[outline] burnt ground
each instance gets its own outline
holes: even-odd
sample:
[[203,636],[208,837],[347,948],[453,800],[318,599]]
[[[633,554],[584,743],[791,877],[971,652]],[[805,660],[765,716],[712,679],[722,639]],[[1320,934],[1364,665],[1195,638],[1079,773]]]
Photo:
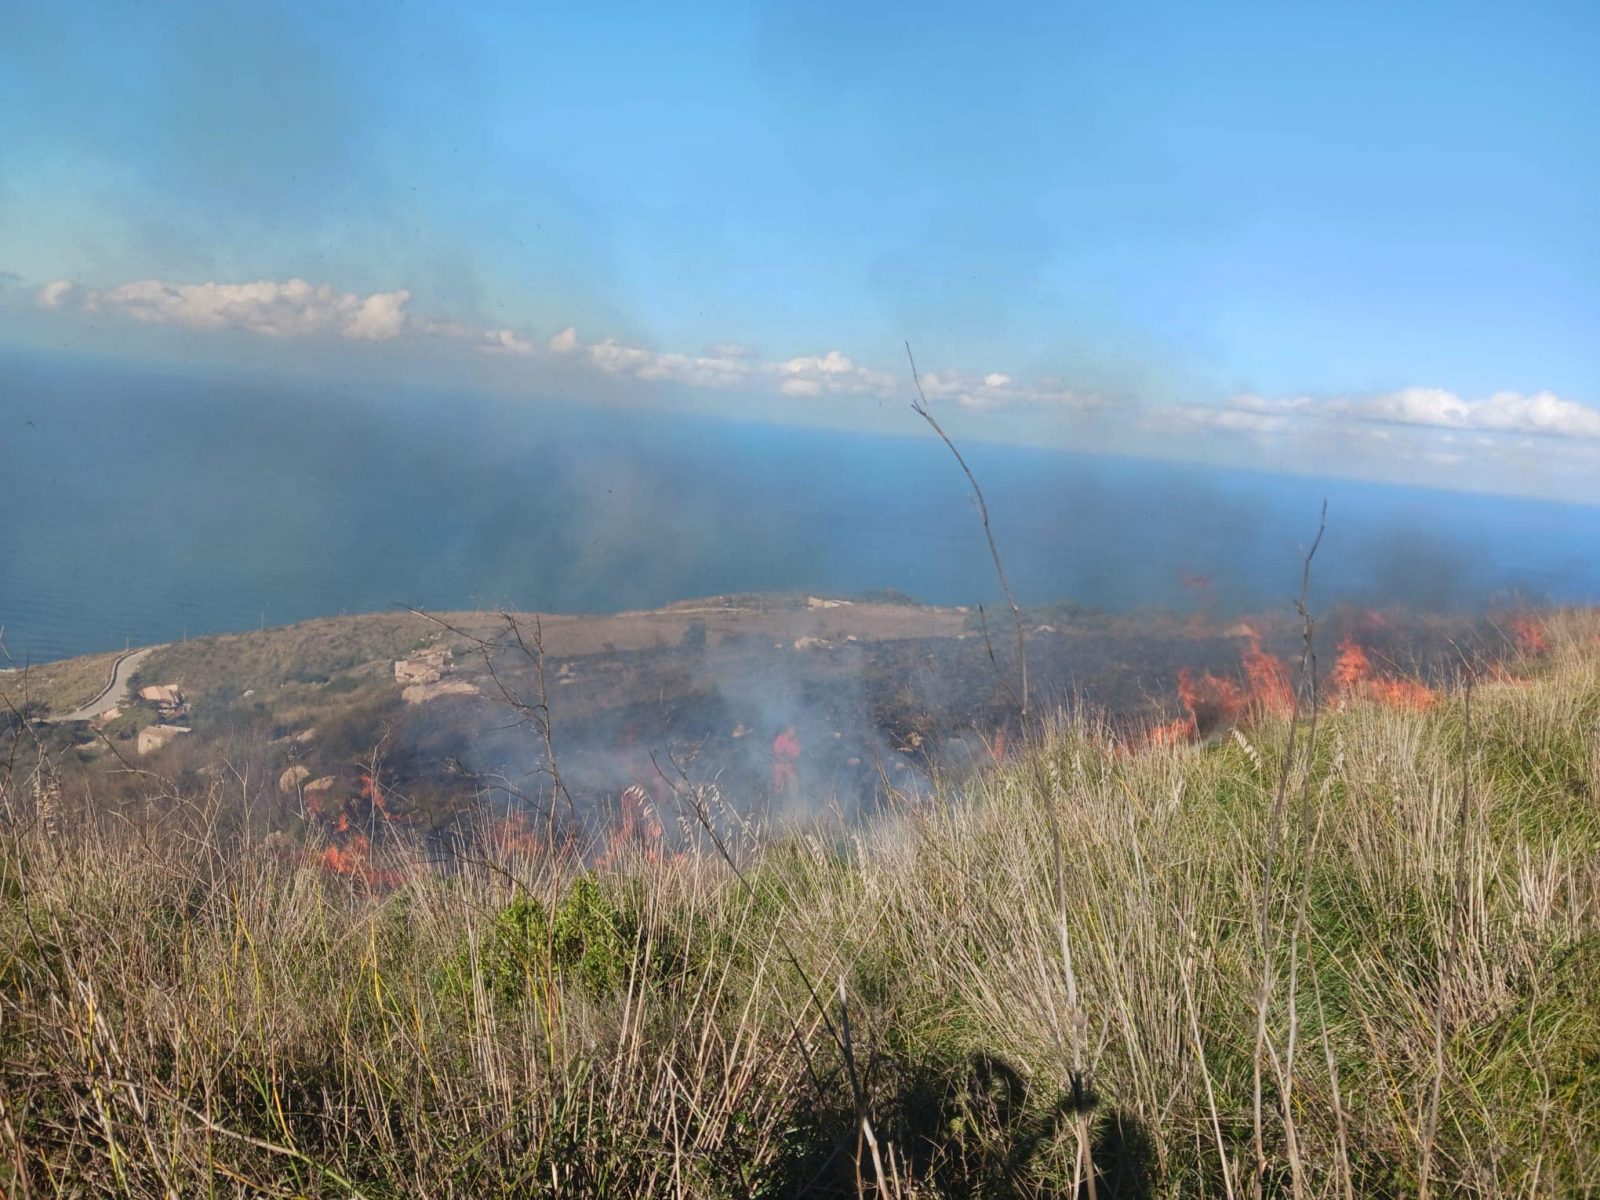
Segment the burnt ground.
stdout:
[[[521,794],[531,809],[548,802],[540,696],[547,697],[552,742],[561,776],[585,825],[612,823],[622,791],[635,784],[666,808],[673,784],[715,782],[723,795],[746,810],[838,808],[848,814],[876,802],[888,787],[915,790],[933,773],[968,770],[1018,734],[1015,635],[1008,613],[989,613],[987,640],[978,612],[893,602],[825,603],[803,597],[732,597],[686,603],[655,612],[593,617],[548,617],[451,614],[435,619],[404,613],[340,619],[172,645],[152,654],[136,683],[175,682],[189,695],[191,733],[145,759],[134,759],[135,732],[155,717],[137,707],[103,728],[40,726],[55,760],[83,791],[119,803],[153,771],[182,786],[203,787],[247,764],[259,782],[301,765],[308,780],[334,778],[308,805],[297,783],[278,791],[268,823],[372,819],[369,789],[361,781],[376,766],[386,814],[431,831],[452,826],[484,802]],[[1110,615],[1061,607],[1027,614],[1027,647],[1035,711],[1082,705],[1128,735],[1183,714],[1176,690],[1179,670],[1241,680],[1241,653],[1254,643],[1292,665],[1302,649],[1293,613],[1240,619],[1153,612]],[[1349,610],[1322,614],[1317,631],[1318,667],[1325,676],[1341,640],[1355,638],[1380,673],[1439,681],[1465,661],[1499,659],[1512,648],[1509,634],[1489,617],[1420,617]],[[393,660],[440,647],[452,650],[446,678],[479,691],[407,704],[394,677]],[[774,795],[774,738],[792,724],[800,747],[794,792]]]

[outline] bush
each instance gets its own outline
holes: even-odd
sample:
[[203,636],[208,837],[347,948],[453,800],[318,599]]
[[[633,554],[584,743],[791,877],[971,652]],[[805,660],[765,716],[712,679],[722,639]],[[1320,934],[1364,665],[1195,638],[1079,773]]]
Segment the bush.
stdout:
[[[603,1000],[614,996],[637,965],[642,932],[633,911],[619,905],[615,896],[592,874],[582,874],[569,885],[552,915],[542,902],[523,891],[498,911],[478,951],[478,966],[488,992],[506,1006],[525,1003],[556,980],[573,985],[590,999]],[[470,950],[464,947],[443,982],[448,989],[460,993],[470,987]]]

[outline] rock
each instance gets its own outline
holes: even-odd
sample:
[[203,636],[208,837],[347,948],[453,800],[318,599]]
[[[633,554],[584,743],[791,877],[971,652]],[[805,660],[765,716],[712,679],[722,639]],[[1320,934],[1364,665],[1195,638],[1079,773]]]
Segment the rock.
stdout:
[[297,764],[289,767],[280,774],[278,781],[278,790],[282,793],[288,795],[295,794],[299,785],[311,776],[310,769],[303,765]]
[[141,729],[137,735],[136,750],[141,757],[163,748],[178,736],[192,732],[189,727],[156,724]]
[[436,682],[451,670],[452,656],[448,649],[434,649],[394,663],[394,676],[396,681],[403,684],[427,684]]
[[479,688],[465,680],[455,679],[437,681],[415,684],[402,690],[402,698],[407,704],[419,705],[449,695],[479,695]]

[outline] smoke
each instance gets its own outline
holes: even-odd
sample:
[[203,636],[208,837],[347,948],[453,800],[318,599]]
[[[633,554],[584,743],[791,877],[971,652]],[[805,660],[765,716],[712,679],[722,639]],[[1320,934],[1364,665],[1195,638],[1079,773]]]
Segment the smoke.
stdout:
[[[675,814],[674,786],[706,785],[770,820],[870,810],[889,789],[918,792],[930,774],[981,762],[1016,710],[1005,688],[1010,632],[996,630],[999,672],[959,615],[935,638],[913,624],[853,641],[809,609],[805,599],[892,590],[942,605],[998,601],[992,564],[961,473],[938,442],[787,429],[635,410],[606,410],[422,392],[294,388],[241,378],[204,379],[55,362],[11,362],[2,369],[0,466],[13,501],[0,508],[0,617],[11,653],[23,661],[346,612],[503,607],[513,611],[621,612],[724,593],[782,593],[788,623],[720,622],[711,614],[635,624],[644,633],[621,647],[554,648],[546,665],[561,770],[586,822],[598,828],[635,787],[664,819]],[[1289,614],[1324,495],[1330,522],[1313,579],[1313,604],[1463,611],[1498,604],[1511,592],[1584,600],[1596,594],[1595,560],[1570,568],[1593,541],[1586,509],[981,445],[967,448],[1020,599],[1046,609],[1030,616],[1036,696],[1047,702],[1084,693],[1124,714],[1170,715],[1177,667],[1236,675],[1241,645],[1225,629],[1229,613]],[[540,741],[481,698],[453,697],[401,711],[389,749],[401,789],[442,795],[447,761],[536,798],[546,794]],[[775,772],[775,739],[792,725],[799,745],[793,791]],[[1374,654],[1404,655],[1406,635],[1366,640]],[[536,695],[526,670],[514,686]]]
[[[350,387],[322,388],[10,359],[0,390],[7,430],[0,462],[15,499],[0,510],[5,559],[0,614],[13,652],[42,659],[122,645],[407,604],[438,610],[502,606],[525,611],[616,611],[735,591],[850,595],[888,588],[942,605],[997,601],[998,589],[963,477],[938,443],[624,410]],[[1299,556],[1313,535],[1322,498],[1329,499],[1329,526],[1313,582],[1316,602],[1461,610],[1489,606],[1512,594],[1578,602],[1600,594],[1600,556],[1590,510],[1545,503],[978,445],[968,456],[986,489],[1000,547],[1022,602],[1122,611],[1151,606],[1218,614],[1281,609],[1298,591]]]

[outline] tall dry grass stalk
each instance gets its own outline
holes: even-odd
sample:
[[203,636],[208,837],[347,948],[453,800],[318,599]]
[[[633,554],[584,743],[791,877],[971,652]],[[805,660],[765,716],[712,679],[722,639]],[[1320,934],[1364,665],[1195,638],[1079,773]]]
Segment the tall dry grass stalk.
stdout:
[[[1458,696],[1422,714],[1358,705],[1327,714],[1275,817],[1288,725],[1271,723],[1214,746],[1126,750],[1084,715],[1061,715],[1010,766],[864,825],[741,835],[737,877],[716,854],[618,855],[604,871],[516,850],[444,871],[394,848],[393,887],[380,892],[326,875],[304,846],[228,833],[217,813],[239,794],[176,798],[127,821],[64,805],[54,846],[10,783],[0,859],[0,1184],[8,1195],[1089,1196],[1243,1195],[1394,1195],[1498,1196],[1577,1195],[1600,1188],[1600,913],[1600,655],[1592,616],[1553,622],[1554,647],[1527,684],[1484,682],[1474,691],[1470,735]],[[1259,1156],[1255,1112],[1263,910],[1282,957],[1265,1013]],[[1462,772],[1471,794],[1471,837],[1459,837]],[[1282,871],[1263,871],[1275,835]]]

